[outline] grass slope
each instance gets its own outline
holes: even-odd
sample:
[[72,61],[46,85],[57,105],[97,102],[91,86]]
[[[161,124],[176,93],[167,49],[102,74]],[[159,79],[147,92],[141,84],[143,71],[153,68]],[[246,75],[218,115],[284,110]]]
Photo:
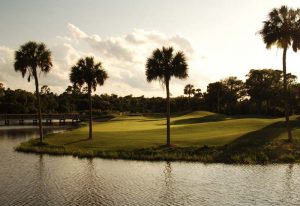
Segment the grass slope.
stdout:
[[62,133],[48,135],[45,139],[45,145],[39,145],[37,140],[32,140],[22,144],[16,148],[18,151],[57,154],[71,154],[75,156],[86,157],[91,157],[96,156],[110,158],[141,159],[154,160],[187,160],[207,162],[248,163],[282,162],[293,161],[298,161],[300,157],[298,150],[299,146],[300,122],[297,115],[292,117],[293,134],[295,138],[294,144],[285,143],[286,135],[283,118],[252,117],[242,116],[229,116],[217,114],[209,112],[200,111],[191,113],[178,115],[174,115],[171,120],[171,141],[175,146],[171,148],[164,148],[166,131],[165,118],[161,115],[137,116],[118,116],[108,121],[94,123],[92,140],[87,140],[88,132],[88,127],[86,126]]

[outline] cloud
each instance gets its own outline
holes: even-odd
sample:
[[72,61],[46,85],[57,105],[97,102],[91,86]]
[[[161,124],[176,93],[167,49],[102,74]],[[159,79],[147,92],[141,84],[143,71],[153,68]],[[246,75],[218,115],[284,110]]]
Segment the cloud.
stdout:
[[[145,75],[145,64],[147,57],[149,57],[154,49],[164,46],[172,46],[177,50],[183,50],[187,56],[189,61],[193,59],[194,51],[189,40],[179,35],[169,36],[157,31],[147,31],[140,29],[136,29],[132,32],[128,34],[104,38],[97,34],[89,34],[72,24],[70,23],[66,26],[70,33],[66,36],[56,36],[54,45],[47,45],[52,52],[53,58],[53,67],[49,74],[45,75],[41,75],[41,84],[47,84],[53,92],[62,93],[69,84],[69,75],[72,65],[76,64],[79,58],[87,56],[94,56],[97,61],[101,61],[109,76],[108,80],[103,87],[99,88],[99,93],[114,93],[120,95],[127,95],[164,96],[164,92],[158,83],[147,83]],[[0,47],[0,65],[1,73],[0,78],[5,79],[4,83],[11,86],[20,88],[33,89],[32,85],[26,83],[26,79],[19,81],[21,75],[17,75],[13,69],[13,50],[6,47]],[[184,88],[185,81],[179,81],[175,80],[173,94],[178,95],[182,94],[180,87]],[[16,83],[16,76],[19,76],[17,85]],[[26,87],[22,86],[24,83]]]
[[97,51],[104,56],[113,58],[114,57],[124,60],[132,60],[132,53],[122,45],[120,39],[116,38],[109,38],[105,40],[102,40],[99,35],[93,34],[95,35],[88,35],[84,32],[74,25],[69,23],[68,28],[73,38],[78,41],[87,43],[92,48]]
[[11,49],[7,47],[1,46],[0,47],[0,81],[5,84],[3,85],[6,87],[17,85],[21,87],[22,89],[22,86],[18,83],[21,81],[18,81],[22,78],[20,72],[18,75],[15,71],[13,66],[14,58],[14,50]]
[[[138,96],[144,94],[148,95],[153,92],[159,95],[165,95],[161,93],[161,86],[157,83],[153,83],[149,84],[146,80],[145,73],[145,64],[147,57],[149,57],[154,49],[164,46],[173,46],[176,50],[180,50],[184,51],[190,61],[194,55],[194,50],[189,40],[179,35],[169,36],[157,31],[147,31],[140,29],[136,29],[132,32],[128,34],[105,38],[101,38],[98,34],[89,34],[72,24],[68,24],[68,28],[71,36],[66,38],[69,43],[69,38],[71,37],[72,46],[79,45],[86,50],[92,51],[103,64],[107,70],[110,77],[109,84],[122,84],[124,88],[119,88],[115,91],[111,91],[114,93],[121,94],[129,94],[134,90]],[[104,86],[105,92],[109,87]],[[125,89],[124,85],[127,85],[129,89]],[[182,91],[177,91],[176,94],[182,93]]]
[[87,36],[87,34],[82,31],[74,25],[69,23],[68,26],[68,28],[74,38],[79,39],[86,38]]

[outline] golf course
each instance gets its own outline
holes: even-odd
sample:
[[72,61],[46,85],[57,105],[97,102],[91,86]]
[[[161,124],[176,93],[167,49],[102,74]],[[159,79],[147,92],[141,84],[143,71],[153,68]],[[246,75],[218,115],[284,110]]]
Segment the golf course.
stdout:
[[300,125],[299,116],[291,116],[292,131],[295,138],[291,144],[286,141],[287,137],[283,118],[264,117],[254,116],[229,116],[203,111],[172,115],[171,120],[171,147],[164,147],[166,139],[165,119],[163,115],[156,114],[150,115],[116,115],[93,124],[93,139],[88,140],[88,126],[84,125],[71,131],[67,131],[46,136],[44,143],[40,144],[38,140],[34,139],[24,143],[17,147],[16,150],[26,152],[43,153],[57,155],[71,155],[81,157],[93,157],[131,159],[142,160],[176,160],[210,162],[239,163],[263,163],[286,162],[294,162],[300,160],[299,147]]

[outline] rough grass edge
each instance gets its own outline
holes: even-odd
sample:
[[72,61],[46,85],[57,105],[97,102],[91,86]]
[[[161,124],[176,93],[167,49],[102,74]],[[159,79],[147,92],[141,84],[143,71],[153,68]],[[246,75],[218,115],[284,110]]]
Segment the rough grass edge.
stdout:
[[300,162],[299,155],[291,153],[281,153],[274,155],[274,152],[266,150],[264,151],[242,152],[234,152],[226,150],[224,147],[211,147],[207,146],[195,147],[178,147],[174,146],[169,148],[164,146],[144,148],[139,149],[127,150],[104,151],[95,149],[89,149],[67,148],[60,146],[50,145],[46,143],[40,144],[35,140],[31,140],[22,143],[14,149],[19,152],[40,154],[57,155],[55,156],[68,155],[72,155],[73,157],[84,158],[92,158],[99,157],[105,159],[141,160],[144,161],[180,161],[191,162],[214,163],[237,164],[262,164],[285,163],[293,163]]

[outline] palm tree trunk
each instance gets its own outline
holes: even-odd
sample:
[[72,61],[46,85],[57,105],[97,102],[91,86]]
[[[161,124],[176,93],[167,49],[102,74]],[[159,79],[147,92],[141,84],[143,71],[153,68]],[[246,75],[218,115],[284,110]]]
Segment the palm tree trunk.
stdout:
[[92,139],[92,99],[91,90],[91,86],[88,86],[89,102],[89,139]]
[[170,140],[170,99],[169,84],[169,80],[166,80],[166,84],[167,100],[167,142],[166,146],[170,147],[169,146],[171,145]]
[[188,110],[191,110],[190,99],[190,92],[188,95]]
[[38,110],[39,126],[40,142],[41,144],[43,141],[43,135],[42,120],[41,109],[40,98],[39,87],[39,83],[38,78],[36,72],[34,72],[34,74],[33,74],[35,79],[36,91],[36,95],[38,102],[38,106],[37,104]]
[[288,100],[289,102],[288,93],[287,82],[286,65],[286,58],[287,48],[286,46],[283,50],[283,77],[284,95],[284,103],[285,113],[286,127],[288,134],[288,141],[291,142],[292,142],[292,136],[289,121],[289,105]]
[[220,93],[218,89],[217,96],[217,113],[220,113]]

